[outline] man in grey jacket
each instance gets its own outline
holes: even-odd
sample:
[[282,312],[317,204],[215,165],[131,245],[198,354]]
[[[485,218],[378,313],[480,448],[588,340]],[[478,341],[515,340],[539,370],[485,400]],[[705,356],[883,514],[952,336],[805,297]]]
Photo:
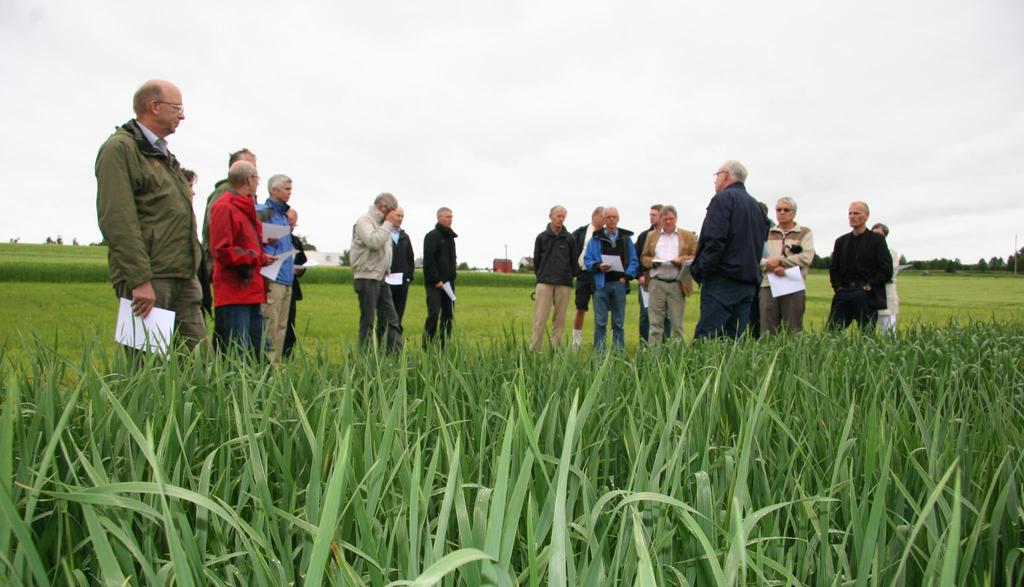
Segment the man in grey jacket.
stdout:
[[392,248],[391,231],[398,202],[393,194],[383,193],[376,197],[366,214],[360,217],[354,226],[350,256],[353,273],[353,285],[360,304],[359,345],[364,348],[374,335],[374,319],[387,323],[383,342],[388,350],[400,350],[403,345],[402,332],[392,298],[390,289],[384,281],[391,265]]

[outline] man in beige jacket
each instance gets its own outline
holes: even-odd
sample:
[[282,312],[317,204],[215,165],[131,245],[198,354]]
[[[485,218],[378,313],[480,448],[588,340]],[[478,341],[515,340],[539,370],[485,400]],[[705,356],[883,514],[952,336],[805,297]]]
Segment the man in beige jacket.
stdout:
[[689,231],[677,228],[677,212],[674,206],[663,206],[660,213],[660,230],[648,233],[641,255],[641,264],[645,268],[649,294],[648,309],[650,328],[649,345],[658,344],[663,337],[665,315],[667,311],[672,327],[672,336],[683,340],[683,320],[685,308],[685,297],[692,293],[692,281],[684,267],[686,263],[694,258],[697,242],[695,234]]
[[392,246],[391,233],[398,204],[397,198],[388,192],[378,195],[366,213],[358,219],[354,226],[350,255],[350,260],[353,272],[353,287],[358,296],[360,308],[359,345],[364,348],[374,335],[374,318],[386,324],[384,342],[388,350],[400,350],[403,345],[402,331],[391,295],[390,289],[384,281],[391,265]]

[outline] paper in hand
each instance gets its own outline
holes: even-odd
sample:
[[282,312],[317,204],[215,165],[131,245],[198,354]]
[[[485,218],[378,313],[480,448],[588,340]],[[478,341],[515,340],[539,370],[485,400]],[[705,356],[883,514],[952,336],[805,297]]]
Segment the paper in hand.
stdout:
[[786,269],[783,276],[779,276],[772,272],[767,273],[772,296],[776,298],[796,292],[805,290],[806,287],[799,267],[795,266]]
[[115,341],[119,343],[133,348],[162,354],[166,354],[173,333],[175,312],[169,310],[153,307],[146,318],[134,315],[131,301],[121,297],[119,306],[117,322],[115,332]]
[[292,250],[279,254],[274,262],[269,265],[265,266],[260,269],[260,272],[265,278],[275,280],[285,260],[290,258],[297,254],[297,250],[293,249]]
[[453,302],[456,300],[456,296],[450,282],[444,282],[442,288],[443,290]]
[[290,226],[267,223],[262,223],[263,243],[269,242],[269,239],[274,238],[279,240],[283,238],[287,237],[291,234],[291,230]]
[[642,307],[647,308],[649,307],[649,297],[650,295],[646,288],[642,287],[638,287],[639,291],[642,305]]
[[625,271],[620,257],[617,255],[601,255],[601,262],[610,266],[610,271],[614,271],[622,273]]
[[398,286],[402,285],[403,281],[403,272],[397,272],[395,273],[390,273],[386,276],[384,280],[386,284],[391,285]]

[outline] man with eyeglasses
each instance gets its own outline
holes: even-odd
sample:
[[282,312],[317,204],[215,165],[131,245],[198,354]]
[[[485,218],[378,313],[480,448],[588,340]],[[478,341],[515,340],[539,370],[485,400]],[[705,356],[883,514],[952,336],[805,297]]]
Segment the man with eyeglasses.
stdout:
[[714,175],[716,191],[707,208],[707,212],[699,234],[696,255],[691,267],[691,274],[694,280],[701,284],[700,316],[695,333],[695,339],[724,336],[736,339],[746,330],[756,286],[760,281],[759,265],[768,229],[768,223],[756,200],[747,193],[744,183],[747,177],[747,169],[738,161],[731,160],[722,164]]
[[777,201],[775,210],[778,224],[770,228],[766,244],[767,256],[761,262],[761,269],[765,273],[758,292],[759,314],[762,334],[775,334],[781,326],[791,333],[801,332],[806,302],[806,289],[777,297],[772,294],[768,274],[783,276],[788,268],[799,267],[802,279],[806,282],[807,271],[814,259],[814,248],[812,231],[808,227],[797,224],[795,220],[797,205],[793,198],[783,197]]
[[168,149],[166,137],[174,132],[184,117],[181,91],[173,84],[162,80],[149,80],[135,92],[133,100],[134,118],[116,129],[100,148],[95,164],[98,223],[108,247],[109,275],[117,296],[131,300],[134,314],[146,317],[154,306],[175,312],[175,330],[191,349],[206,339],[206,327],[201,313],[202,291],[196,276],[201,256],[190,186],[177,159]]

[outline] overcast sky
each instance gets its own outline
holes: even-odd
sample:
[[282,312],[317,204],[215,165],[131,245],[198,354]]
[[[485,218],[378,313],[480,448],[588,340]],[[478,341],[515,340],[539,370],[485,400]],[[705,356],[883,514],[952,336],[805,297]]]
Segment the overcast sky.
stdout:
[[871,220],[891,225],[890,245],[909,258],[957,257],[966,262],[1011,253],[1016,233],[1024,240],[1024,3],[1019,0],[840,2],[485,2],[264,2],[0,0],[0,100],[3,124],[0,166],[10,204],[0,218],[0,238],[41,243],[49,234],[98,242],[93,165],[97,149],[115,127],[131,118],[131,94],[147,78],[166,78],[182,89],[187,117],[169,139],[170,149],[200,176],[195,207],[201,224],[206,195],[226,173],[228,153],[244,146],[256,152],[262,178],[281,172],[294,178],[293,206],[301,213],[298,231],[323,251],[348,248],[352,224],[379,192],[390,191],[400,199],[417,255],[439,205],[453,207],[460,259],[484,267],[495,257],[531,255],[534,237],[544,228],[551,205],[565,204],[570,228],[585,224],[594,205],[616,205],[625,228],[645,229],[649,204],[670,202],[680,209],[680,226],[698,230],[713,190],[713,173],[724,160],[737,158],[749,166],[748,191],[771,206],[783,194],[798,200],[798,221],[814,229],[818,252],[827,256],[836,237],[845,232],[847,203],[860,198],[871,204]]

